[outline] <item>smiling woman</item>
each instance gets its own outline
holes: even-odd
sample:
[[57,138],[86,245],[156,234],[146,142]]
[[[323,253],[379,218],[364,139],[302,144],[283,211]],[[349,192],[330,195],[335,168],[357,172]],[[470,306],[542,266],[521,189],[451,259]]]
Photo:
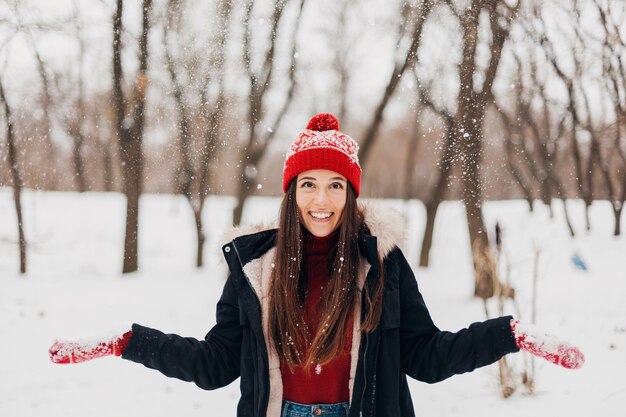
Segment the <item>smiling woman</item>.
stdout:
[[239,236],[222,247],[230,272],[217,308],[216,324],[203,340],[169,334],[135,324],[123,335],[89,344],[57,342],[50,349],[50,358],[57,363],[74,363],[109,355],[117,355],[159,371],[168,376],[195,382],[200,388],[213,389],[225,386],[240,377],[241,398],[237,410],[238,416],[277,417],[349,416],[394,417],[415,415],[406,376],[431,383],[493,363],[504,355],[522,349],[567,368],[581,367],[585,359],[578,349],[508,316],[476,323],[455,333],[439,330],[432,321],[412,271],[398,246],[402,225],[396,216],[378,208],[358,204],[361,176],[357,155],[358,145],[352,138],[340,132],[337,120],[329,113],[314,117],[291,145],[283,169],[283,195],[278,228]]
[[324,237],[336,230],[340,223],[346,200],[347,182],[346,178],[332,171],[326,170],[309,170],[297,176],[296,200],[302,224],[313,236]]

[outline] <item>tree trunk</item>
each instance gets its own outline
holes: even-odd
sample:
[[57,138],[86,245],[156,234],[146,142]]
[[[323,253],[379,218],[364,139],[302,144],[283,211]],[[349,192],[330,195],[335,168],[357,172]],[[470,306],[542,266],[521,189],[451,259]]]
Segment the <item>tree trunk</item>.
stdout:
[[[74,178],[77,191],[81,192],[81,193],[86,191],[87,187],[84,169],[84,164],[82,156],[82,149],[84,142],[84,136],[81,130],[80,121],[79,119],[74,126],[70,127],[70,134],[73,138],[72,157],[74,172]],[[80,105],[77,110],[82,112],[82,105]]]
[[22,179],[19,171],[13,126],[12,114],[11,109],[7,100],[1,80],[0,81],[0,100],[3,104],[7,128],[8,155],[13,185],[13,190],[14,202],[16,213],[18,232],[18,238],[20,262],[20,274],[26,274],[26,241],[23,224],[21,200]]
[[459,68],[460,90],[457,99],[457,111],[454,123],[454,133],[461,150],[462,190],[462,198],[465,208],[475,275],[475,295],[484,299],[491,297],[495,293],[494,277],[487,272],[493,269],[493,262],[489,256],[487,236],[482,213],[482,196],[479,166],[482,154],[482,134],[480,126],[484,115],[484,103],[479,103],[478,98],[474,91],[474,83],[475,55],[478,38],[478,19],[481,9],[477,2],[473,2],[472,7],[465,12],[461,21],[464,31],[463,59]]
[[123,273],[134,272],[138,270],[138,228],[139,206],[139,199],[141,192],[141,173],[142,169],[141,152],[141,139],[135,136],[128,142],[123,143],[121,152],[124,177],[124,190],[127,200],[127,205],[125,231],[124,250]]
[[620,236],[621,234],[621,215],[623,207],[623,204],[613,204],[613,208],[615,219],[614,232],[614,236]]
[[443,200],[446,192],[453,166],[453,161],[456,151],[457,153],[454,129],[454,119],[450,115],[435,109],[431,102],[426,103],[443,117],[447,127],[446,142],[443,154],[439,165],[440,169],[438,180],[431,195],[431,199],[425,203],[426,211],[426,224],[422,241],[419,265],[421,267],[429,267],[429,257],[433,239],[435,220],[439,205]]
[[626,173],[622,173],[622,180],[621,185],[622,189],[620,199],[613,204],[614,209],[615,219],[614,236],[621,236],[621,215],[624,205],[626,201]]
[[[494,295],[496,282],[495,272],[495,265],[489,250],[489,244],[482,212],[482,192],[479,166],[482,154],[480,150],[481,141],[476,139],[471,147],[465,149],[465,157],[462,162],[463,175],[462,180],[463,185],[462,198],[465,206],[470,243],[472,249],[475,272],[475,295],[481,298],[489,298]],[[463,134],[469,133],[471,137],[477,137],[482,133],[465,124],[466,128]],[[471,119],[480,112],[474,110],[468,113]],[[474,120],[482,120],[480,117]]]
[[[524,156],[533,175],[538,183],[542,202],[549,207],[552,197],[551,182],[547,180],[549,173],[552,168],[549,156],[546,147],[546,143],[540,138],[543,136],[534,120],[528,104],[520,99],[520,112],[524,122],[530,129],[531,134],[536,152],[534,152],[525,145]],[[541,162],[541,168],[539,165],[534,159]]]
[[420,254],[419,267],[429,267],[429,257],[432,246],[434,231],[434,227],[436,216],[441,200],[438,201],[434,199],[425,204],[426,212],[426,222]]
[[147,86],[148,48],[148,35],[150,28],[150,22],[151,0],[143,0],[142,7],[142,31],[139,43],[139,68],[136,78],[131,102],[132,116],[129,116],[130,120],[126,119],[126,107],[127,101],[124,96],[122,86],[121,34],[123,30],[122,20],[123,0],[117,0],[117,7],[113,22],[113,99],[115,114],[115,123],[120,145],[120,156],[124,181],[124,190],[127,200],[126,222],[122,273],[136,272],[138,268],[138,235],[139,197],[141,193],[142,169],[142,140],[143,136],[145,96]]
[[[406,152],[404,178],[404,197],[406,201],[411,198],[413,189],[413,184],[414,170],[417,158],[417,152],[421,131],[421,117],[422,113],[420,96],[419,92],[416,96],[416,110],[414,114],[414,118],[412,134],[409,138],[409,144]],[[417,86],[419,84],[419,78],[416,71],[412,71]]]
[[112,192],[114,188],[113,173],[113,167],[111,143],[107,142],[108,143],[100,143],[100,147],[101,151],[103,168],[102,176],[103,186],[105,192]]
[[43,109],[43,126],[41,126],[41,137],[45,151],[45,162],[46,166],[43,168],[44,176],[43,184],[39,186],[46,190],[59,190],[59,176],[57,168],[58,154],[58,150],[56,145],[51,139],[51,130],[52,100],[50,92],[50,80],[46,71],[44,62],[35,43],[31,35],[28,36],[33,48],[38,71],[42,82],[42,95],[41,97]]
[[[233,211],[233,225],[240,225],[242,220],[243,210],[245,202],[252,193],[252,191],[247,180],[242,180],[239,187],[237,197],[237,205]],[[245,166],[240,171],[240,175],[245,176]]]
[[196,266],[199,268],[203,266],[203,250],[206,238],[203,228],[202,217],[202,213],[204,204],[204,200],[201,200],[196,208],[194,208],[194,216],[196,228],[197,236],[197,245],[196,262]]
[[533,212],[534,209],[533,204],[534,199],[533,198],[531,189],[531,185],[522,172],[517,166],[515,162],[515,147],[513,141],[513,137],[517,135],[523,140],[524,140],[517,123],[515,131],[511,119],[499,106],[496,106],[498,112],[502,119],[507,135],[505,139],[505,147],[507,162],[510,169],[511,175],[522,191],[529,206],[529,211]]
[[561,199],[563,204],[564,216],[566,223],[569,232],[571,237],[575,237],[575,232],[572,225],[570,218],[569,213],[567,206],[567,201],[563,196]]
[[273,124],[266,134],[259,131],[258,126],[262,119],[263,105],[266,95],[275,80],[272,76],[276,66],[276,62],[274,58],[278,37],[278,30],[286,2],[277,1],[274,10],[271,35],[261,70],[257,72],[252,67],[251,52],[251,41],[249,25],[255,0],[250,0],[247,6],[244,21],[244,61],[250,84],[248,115],[248,141],[243,157],[240,162],[237,195],[237,204],[233,211],[233,225],[239,225],[242,219],[243,208],[246,200],[253,192],[253,184],[260,162],[293,101],[294,91],[296,84],[297,49],[296,40],[305,0],[300,0],[298,12],[295,23],[290,34],[291,52],[291,63],[288,75],[290,84],[286,97]]
[[[462,154],[462,198],[465,206],[471,247],[475,272],[475,295],[484,299],[494,296],[497,282],[496,267],[491,254],[482,212],[482,188],[480,170],[482,159],[482,126],[488,101],[493,101],[492,86],[497,72],[504,43],[508,36],[508,28],[501,27],[502,17],[498,11],[498,1],[487,4],[474,0],[470,8],[465,11],[460,20],[464,31],[462,59],[459,69],[460,90],[457,99],[457,111],[454,121],[454,133]],[[475,90],[476,51],[478,36],[479,16],[484,5],[489,14],[490,28],[492,37],[490,61],[484,72],[484,81],[481,90]],[[520,6],[519,2],[505,19],[510,23]]]

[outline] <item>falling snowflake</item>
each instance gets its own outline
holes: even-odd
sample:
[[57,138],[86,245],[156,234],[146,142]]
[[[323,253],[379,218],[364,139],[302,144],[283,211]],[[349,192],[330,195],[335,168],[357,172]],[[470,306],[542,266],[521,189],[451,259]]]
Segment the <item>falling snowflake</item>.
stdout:
[[315,373],[318,375],[320,375],[322,371],[322,367],[321,364],[318,363],[315,368]]

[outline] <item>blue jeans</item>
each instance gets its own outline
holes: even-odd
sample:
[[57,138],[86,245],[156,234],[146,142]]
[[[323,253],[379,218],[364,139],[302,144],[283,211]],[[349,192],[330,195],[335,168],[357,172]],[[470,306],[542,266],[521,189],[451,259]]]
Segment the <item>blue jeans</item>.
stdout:
[[348,417],[349,403],[347,402],[332,404],[316,404],[306,405],[284,400],[283,403],[281,417],[316,417],[320,416],[325,417]]

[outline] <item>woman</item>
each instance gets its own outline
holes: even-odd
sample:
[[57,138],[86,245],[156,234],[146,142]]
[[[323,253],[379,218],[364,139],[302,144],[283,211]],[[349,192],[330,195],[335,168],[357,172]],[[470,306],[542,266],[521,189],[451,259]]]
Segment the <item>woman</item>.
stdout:
[[357,156],[358,146],[353,139],[339,131],[337,120],[330,113],[314,116],[290,147],[283,170],[283,197],[278,228],[241,234],[222,247],[230,272],[217,308],[216,324],[202,341],[162,332],[135,324],[123,336],[89,346],[68,342],[56,342],[50,349],[51,359],[57,363],[73,363],[113,354],[157,370],[168,376],[194,382],[203,389],[217,389],[241,377],[241,395],[237,416],[295,417],[324,415],[330,417],[366,415],[383,417],[415,415],[405,375],[431,383],[493,363],[506,354],[523,349],[569,368],[581,367],[585,359],[579,350],[522,325],[508,316],[477,323],[455,333],[441,331],[433,324],[409,265],[397,245],[401,231],[398,219],[383,210],[357,204],[360,188],[361,171]]

